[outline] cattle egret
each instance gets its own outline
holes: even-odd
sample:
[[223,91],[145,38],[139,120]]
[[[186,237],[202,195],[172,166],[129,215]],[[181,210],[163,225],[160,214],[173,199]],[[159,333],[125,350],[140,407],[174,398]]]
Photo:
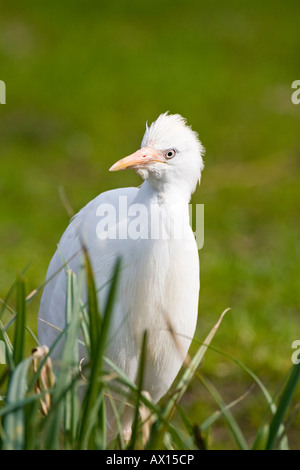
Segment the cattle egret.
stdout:
[[[47,272],[47,283],[42,296],[39,314],[39,342],[50,347],[65,324],[66,278],[65,270],[61,268],[64,260],[68,261],[69,268],[78,273],[83,260],[80,251],[83,241],[87,248],[94,272],[100,307],[104,306],[116,259],[121,258],[121,266],[117,296],[115,302],[109,341],[105,355],[128,375],[132,382],[136,380],[139,364],[140,350],[143,333],[147,330],[147,345],[145,371],[143,386],[155,403],[169,390],[183,363],[195,331],[198,309],[199,281],[199,263],[197,245],[190,225],[188,204],[200,178],[204,166],[202,156],[204,150],[197,135],[180,115],[164,113],[146,129],[140,149],[111,166],[110,171],[133,169],[145,180],[139,188],[122,188],[102,193],[84,207],[72,220],[60,240],[58,249],[52,259]],[[108,412],[108,426],[113,437],[115,431],[112,416]],[[128,417],[123,424],[125,434],[130,429],[132,418]],[[80,345],[80,358],[87,357],[84,348]],[[55,358],[61,354],[61,348],[56,348]]]

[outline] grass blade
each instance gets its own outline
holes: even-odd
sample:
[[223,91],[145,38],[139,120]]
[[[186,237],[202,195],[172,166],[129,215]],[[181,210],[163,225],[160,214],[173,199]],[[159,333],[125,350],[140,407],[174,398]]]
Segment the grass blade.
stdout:
[[17,296],[17,313],[15,329],[14,344],[14,350],[13,354],[15,367],[19,362],[21,362],[24,356],[25,339],[26,323],[26,312],[25,289],[25,283],[24,278],[19,275],[16,282]]
[[14,359],[13,351],[13,347],[10,340],[8,335],[5,330],[1,320],[0,321],[0,339],[4,342],[5,346],[6,359],[9,370],[13,370],[15,366]]
[[[4,421],[4,433],[3,450],[19,450],[24,448],[25,440],[25,427],[24,406],[6,414]],[[28,369],[32,360],[31,356],[19,363],[12,373],[9,380],[7,396],[7,404],[12,406],[16,405],[25,398],[27,387],[27,377]]]
[[187,368],[184,372],[178,384],[177,383],[178,393],[174,394],[169,403],[166,409],[166,413],[170,415],[172,414],[172,410],[175,408],[176,404],[180,401],[203,359],[208,347],[219,327],[225,315],[230,309],[226,309],[221,315],[218,321],[212,329],[206,338],[204,342],[200,347],[195,355],[190,362]]
[[88,253],[85,247],[83,247],[85,263],[85,267],[87,280],[88,304],[89,322],[90,329],[89,329],[91,356],[92,358],[96,354],[97,346],[97,341],[100,335],[101,321],[101,317],[98,306],[97,292],[96,290],[92,268],[88,254]]
[[[104,406],[104,395],[101,397],[103,393],[103,384],[98,380],[101,376],[104,352],[108,335],[109,328],[113,310],[114,301],[116,293],[120,264],[120,260],[117,260],[115,267],[114,274],[103,315],[100,332],[97,330],[97,337],[94,338],[95,344],[95,349],[94,353],[91,357],[91,367],[89,383],[87,389],[83,406],[83,413],[81,417],[81,423],[78,435],[78,449],[86,449],[91,431],[96,422],[98,414],[99,406]],[[92,302],[89,306],[90,311],[93,309],[92,316],[96,318],[96,315],[99,315],[98,310],[97,300],[92,292],[89,296]],[[93,289],[94,282],[88,288]]]
[[129,445],[128,446],[128,450],[134,450],[137,437],[137,433],[139,416],[139,411],[140,401],[143,389],[143,382],[145,370],[146,354],[147,334],[146,330],[143,335],[140,357],[140,362],[138,372],[137,387],[137,391],[135,407],[135,413],[132,428],[132,433]]
[[[75,401],[77,398],[77,381],[72,380],[74,373],[78,371],[78,366],[79,362],[78,355],[78,344],[77,339],[80,327],[80,298],[75,274],[68,269],[67,274],[66,318],[66,338],[62,358],[61,367],[58,374],[56,386],[53,395],[53,399],[54,411],[50,414],[46,434],[46,445],[47,449],[59,449],[59,444],[60,430],[64,408],[66,413],[65,427],[65,431],[69,432],[72,426],[72,399],[71,402],[69,393],[73,395]],[[76,414],[73,415],[75,421],[73,425],[76,426]],[[60,400],[63,393],[64,400]],[[71,390],[68,385],[72,384]]]
[[[207,336],[203,344],[199,348],[195,355],[191,360],[188,366],[182,375],[177,385],[175,393],[171,397],[165,408],[163,413],[168,423],[175,411],[178,404],[195,374],[206,352],[208,347],[220,325],[225,315],[230,309],[226,309],[221,315],[219,319]],[[163,442],[163,436],[166,430],[166,425],[161,422],[157,427],[153,426],[153,431],[150,438],[149,444],[149,448],[160,448]]]
[[291,369],[291,373],[285,388],[282,394],[278,405],[277,410],[270,424],[268,440],[266,446],[266,450],[271,450],[274,446],[281,426],[292,399],[294,393],[300,379],[300,363],[294,365]]
[[207,389],[218,405],[222,413],[225,418],[227,423],[238,446],[242,450],[248,450],[248,446],[243,434],[238,424],[232,414],[228,406],[224,402],[218,391],[216,389],[208,380],[198,374],[198,377],[205,387]]

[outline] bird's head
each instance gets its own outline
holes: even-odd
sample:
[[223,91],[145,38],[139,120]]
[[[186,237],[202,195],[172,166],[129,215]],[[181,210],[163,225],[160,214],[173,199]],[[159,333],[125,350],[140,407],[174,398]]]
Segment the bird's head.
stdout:
[[201,172],[204,167],[204,163],[202,157],[204,153],[204,149],[198,138],[197,133],[193,131],[184,118],[178,114],[172,115],[165,113],[159,116],[157,120],[150,125],[150,127],[146,126],[146,131],[142,140],[141,149],[115,163],[110,169],[110,171],[133,169],[144,179],[148,179],[154,188],[158,188],[168,186],[173,186],[183,190],[189,196],[193,193],[198,182],[200,182]]

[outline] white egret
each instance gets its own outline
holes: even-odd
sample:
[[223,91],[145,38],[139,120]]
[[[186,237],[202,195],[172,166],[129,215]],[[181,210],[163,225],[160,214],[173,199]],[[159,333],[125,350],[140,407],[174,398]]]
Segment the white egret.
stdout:
[[[59,270],[64,260],[70,260],[68,265],[76,274],[80,269],[81,255],[73,256],[80,251],[82,239],[89,253],[95,277],[96,287],[107,286],[99,290],[99,305],[104,305],[116,258],[121,257],[122,267],[120,272],[119,287],[113,315],[109,344],[105,355],[125,372],[130,379],[135,381],[138,369],[141,342],[144,331],[148,331],[144,382],[143,387],[156,403],[169,390],[183,363],[195,331],[198,309],[199,281],[199,263],[197,246],[189,221],[188,204],[200,178],[204,166],[202,156],[204,150],[196,134],[181,116],[164,113],[146,129],[140,150],[120,160],[111,167],[110,171],[133,169],[145,180],[139,188],[122,188],[102,193],[83,208],[72,220],[59,242],[59,246],[48,268],[47,279]],[[63,268],[45,287],[41,301],[39,316],[39,342],[50,347],[58,333],[57,328],[62,329],[65,323],[66,275]],[[129,418],[124,424],[125,431],[130,429],[131,422]],[[113,435],[112,416],[107,418]],[[86,355],[83,348],[80,352],[81,358]],[[56,357],[62,351],[58,347]]]

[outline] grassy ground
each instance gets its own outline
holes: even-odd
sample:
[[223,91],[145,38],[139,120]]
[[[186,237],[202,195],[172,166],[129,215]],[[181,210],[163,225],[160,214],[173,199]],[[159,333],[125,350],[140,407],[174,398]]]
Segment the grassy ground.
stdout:
[[[113,162],[136,149],[140,144],[146,120],[150,122],[166,110],[183,114],[198,132],[207,150],[206,163],[201,186],[194,195],[193,202],[205,203],[205,244],[201,252],[201,287],[198,338],[202,340],[226,306],[232,309],[218,332],[213,345],[236,357],[254,370],[274,393],[291,365],[292,341],[300,339],[299,240],[299,199],[300,107],[291,103],[291,83],[299,78],[299,1],[246,2],[153,1],[150,5],[136,1],[55,3],[48,1],[21,4],[13,0],[1,7],[0,30],[0,79],[7,83],[7,104],[0,107],[0,208],[0,296],[4,297],[17,272],[31,262],[28,272],[28,292],[43,283],[48,263],[69,220],[59,196],[59,187],[63,188],[76,211],[99,193],[119,186],[138,185],[140,181],[133,172],[108,174],[107,170]],[[211,351],[206,357],[202,370],[213,382],[226,401],[230,401],[246,391],[254,381],[223,356]],[[264,403],[255,387],[236,408],[235,414],[249,438],[260,419]],[[196,382],[185,398],[185,406],[190,409],[194,420],[201,422],[215,406],[202,388]],[[234,446],[220,420],[211,437],[212,448],[229,448]],[[299,418],[289,430],[293,448],[300,448]],[[36,332],[37,301],[31,310],[30,324]]]

